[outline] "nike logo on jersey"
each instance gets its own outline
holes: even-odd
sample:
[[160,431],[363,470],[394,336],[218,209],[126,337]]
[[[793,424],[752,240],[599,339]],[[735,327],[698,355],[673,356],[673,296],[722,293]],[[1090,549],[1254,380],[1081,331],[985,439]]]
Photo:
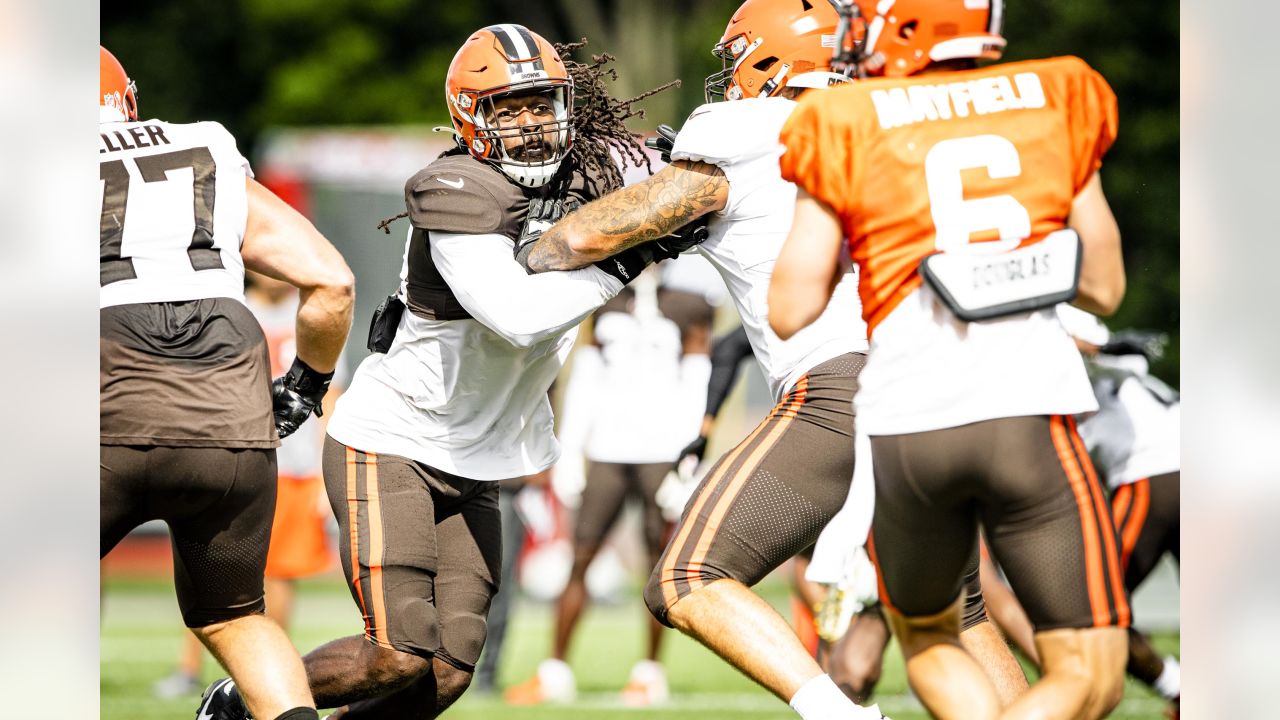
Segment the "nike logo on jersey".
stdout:
[[464,181],[461,177],[455,181],[451,181],[438,177],[435,179],[448,186],[452,187],[456,189],[460,189],[464,186]]

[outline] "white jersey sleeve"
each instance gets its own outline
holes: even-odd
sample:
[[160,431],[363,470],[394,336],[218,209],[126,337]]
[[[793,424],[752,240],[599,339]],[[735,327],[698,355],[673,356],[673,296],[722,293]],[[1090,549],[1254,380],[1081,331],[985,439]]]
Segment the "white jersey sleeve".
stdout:
[[848,273],[837,286],[827,309],[817,321],[785,342],[775,335],[767,322],[767,295],[773,268],[791,226],[795,204],[796,186],[782,178],[778,160],[782,152],[778,134],[797,104],[785,98],[756,98],[745,100],[708,104],[694,111],[676,138],[671,158],[712,163],[722,170],[730,186],[725,208],[709,216],[707,240],[697,249],[720,274],[741,317],[756,358],[776,399],[780,399],[797,378],[819,363],[848,352],[861,352],[867,350],[866,327],[862,321],[856,273]]
[[243,301],[244,268],[240,250],[246,228],[248,208],[246,181],[253,174],[231,135],[218,123],[171,124],[156,120],[100,124],[100,307],[131,303],[172,302],[224,296]]
[[529,275],[512,258],[512,241],[503,236],[495,234],[468,235],[432,232],[430,251],[437,268],[464,308],[483,324],[516,347],[527,347],[542,340],[559,335],[576,326],[588,315],[618,293],[623,287],[620,281],[595,267],[589,267],[577,270]]

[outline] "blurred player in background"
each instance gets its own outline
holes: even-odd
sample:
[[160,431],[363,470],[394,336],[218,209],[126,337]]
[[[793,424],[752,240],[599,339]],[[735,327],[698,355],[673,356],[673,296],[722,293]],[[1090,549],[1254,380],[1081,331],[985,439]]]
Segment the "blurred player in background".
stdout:
[[[849,57],[864,80],[805,98],[783,129],[782,174],[800,185],[792,228],[769,289],[769,321],[781,337],[790,337],[822,315],[850,257],[860,270],[862,309],[873,342],[857,399],[860,430],[872,438],[876,499],[871,550],[879,569],[880,597],[905,654],[911,685],[933,716],[941,718],[1101,717],[1122,695],[1126,632],[1130,614],[1111,517],[1072,416],[1097,408],[1080,356],[1054,314],[1053,305],[1065,298],[1104,315],[1116,310],[1125,287],[1118,229],[1103,194],[1098,168],[1117,131],[1115,96],[1102,78],[1076,57],[976,68],[976,60],[998,58],[1006,42],[1000,34],[1001,1],[903,0],[893,3],[857,2],[868,29]],[[979,521],[1033,623],[1045,673],[1031,689],[1006,707],[973,658],[957,642],[964,569],[975,552]]]
[[[329,416],[346,380],[340,358],[329,391],[322,403],[325,415],[282,440],[277,452],[278,479],[276,504],[265,570],[265,592],[266,614],[287,632],[291,626],[297,579],[319,574],[333,567],[336,556],[328,535],[327,526],[330,518],[321,470],[321,451],[324,435],[324,418]],[[299,292],[291,285],[262,274],[246,271],[245,302],[262,327],[267,341],[273,376],[285,375],[296,354],[296,314]],[[161,698],[171,698],[196,692],[200,686],[199,676],[204,653],[201,645],[192,634],[184,637],[176,672],[156,683],[155,692]]]
[[[254,717],[294,720],[318,718],[298,655],[279,626],[264,616],[263,580],[276,496],[276,445],[319,408],[351,323],[354,281],[340,255],[303,217],[255,181],[233,138],[216,121],[182,125],[138,118],[136,92],[119,61],[103,47],[100,52],[100,174],[102,182],[100,243],[101,419],[101,554],[106,555],[128,532],[147,520],[162,519],[169,525],[174,549],[175,583],[184,622],[238,681]],[[284,375],[272,385],[266,339],[244,300],[244,272],[247,267],[299,288],[297,357]]]
[[[498,24],[475,31],[457,52],[447,72],[445,94],[458,145],[408,179],[404,194],[410,226],[398,288],[375,317],[369,343],[374,353],[363,361],[334,412],[324,447],[324,480],[339,527],[340,556],[352,595],[364,619],[364,632],[329,642],[305,656],[308,681],[320,707],[340,707],[334,718],[434,717],[451,706],[469,685],[485,639],[487,610],[498,586],[502,555],[497,481],[545,471],[558,456],[547,392],[574,341],[578,323],[619,291],[657,256],[654,247],[637,248],[596,268],[534,277],[512,261],[513,252],[557,218],[564,208],[622,184],[607,142],[614,138],[641,153],[619,118],[627,117],[627,103],[612,100],[598,87],[599,67],[570,64],[543,38],[520,25]],[[229,718],[245,717],[233,693],[219,708]],[[587,95],[587,108],[574,109],[575,88]],[[572,67],[589,86],[577,88]]]
[[[587,571],[630,499],[640,506],[643,543],[651,567],[659,560],[669,527],[657,500],[657,491],[672,468],[672,459],[697,433],[710,370],[708,350],[713,308],[701,294],[658,287],[658,268],[653,268],[601,308],[595,315],[590,343],[582,345],[575,355],[561,415],[559,437],[564,451],[555,471],[557,489],[580,495],[574,523],[573,560],[568,582],[558,599],[551,659],[544,660],[533,677],[504,694],[508,704],[527,704],[572,700],[576,694],[575,676],[566,659],[576,627],[588,602]],[[666,701],[668,694],[666,675],[659,661],[663,627],[649,616],[647,657],[634,666],[622,695],[626,705],[641,706]]]
[[[572,214],[545,233],[526,262],[535,271],[578,267],[706,216],[709,239],[698,249],[722,274],[778,406],[746,439],[718,461],[694,494],[644,593],[654,617],[698,639],[793,707],[803,718],[880,717],[877,708],[861,709],[842,694],[774,609],[748,588],[785,561],[811,545],[847,498],[853,470],[853,399],[866,348],[865,334],[850,321],[858,316],[857,275],[852,273],[833,279],[835,298],[816,326],[785,342],[768,329],[765,300],[775,260],[790,225],[795,186],[779,177],[777,135],[801,92],[848,81],[830,68],[838,18],[830,4],[749,0],[734,14],[714,52],[724,59],[725,70],[707,79],[707,100],[743,100],[703,105],[689,117],[670,150],[671,164],[647,181],[617,192]],[[1003,643],[995,644],[1009,673],[1021,675]]]

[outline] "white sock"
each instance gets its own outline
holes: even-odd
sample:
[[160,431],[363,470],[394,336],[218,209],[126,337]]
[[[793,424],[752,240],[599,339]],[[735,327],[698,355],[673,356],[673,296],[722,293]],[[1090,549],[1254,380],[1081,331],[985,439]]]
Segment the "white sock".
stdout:
[[631,670],[630,680],[640,682],[653,682],[665,678],[665,673],[661,664],[655,661],[649,660],[641,660],[636,663]]
[[548,692],[555,694],[571,693],[575,691],[576,685],[574,674],[570,666],[564,661],[553,658],[544,659],[539,665],[537,672],[539,681]]
[[1172,700],[1180,697],[1180,667],[1178,661],[1172,656],[1167,656],[1164,660],[1164,669],[1153,685],[1155,689],[1165,699]]
[[789,704],[803,720],[880,720],[881,715],[877,707],[864,708],[857,705],[841,692],[828,675],[823,674],[806,681],[790,700]]

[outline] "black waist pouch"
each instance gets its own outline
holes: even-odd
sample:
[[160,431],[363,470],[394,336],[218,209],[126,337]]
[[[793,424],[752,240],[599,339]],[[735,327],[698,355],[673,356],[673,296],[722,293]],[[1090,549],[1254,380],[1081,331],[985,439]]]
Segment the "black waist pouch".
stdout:
[[367,342],[367,348],[374,353],[386,353],[390,348],[406,306],[397,295],[390,295],[382,301],[373,313],[370,324]]

